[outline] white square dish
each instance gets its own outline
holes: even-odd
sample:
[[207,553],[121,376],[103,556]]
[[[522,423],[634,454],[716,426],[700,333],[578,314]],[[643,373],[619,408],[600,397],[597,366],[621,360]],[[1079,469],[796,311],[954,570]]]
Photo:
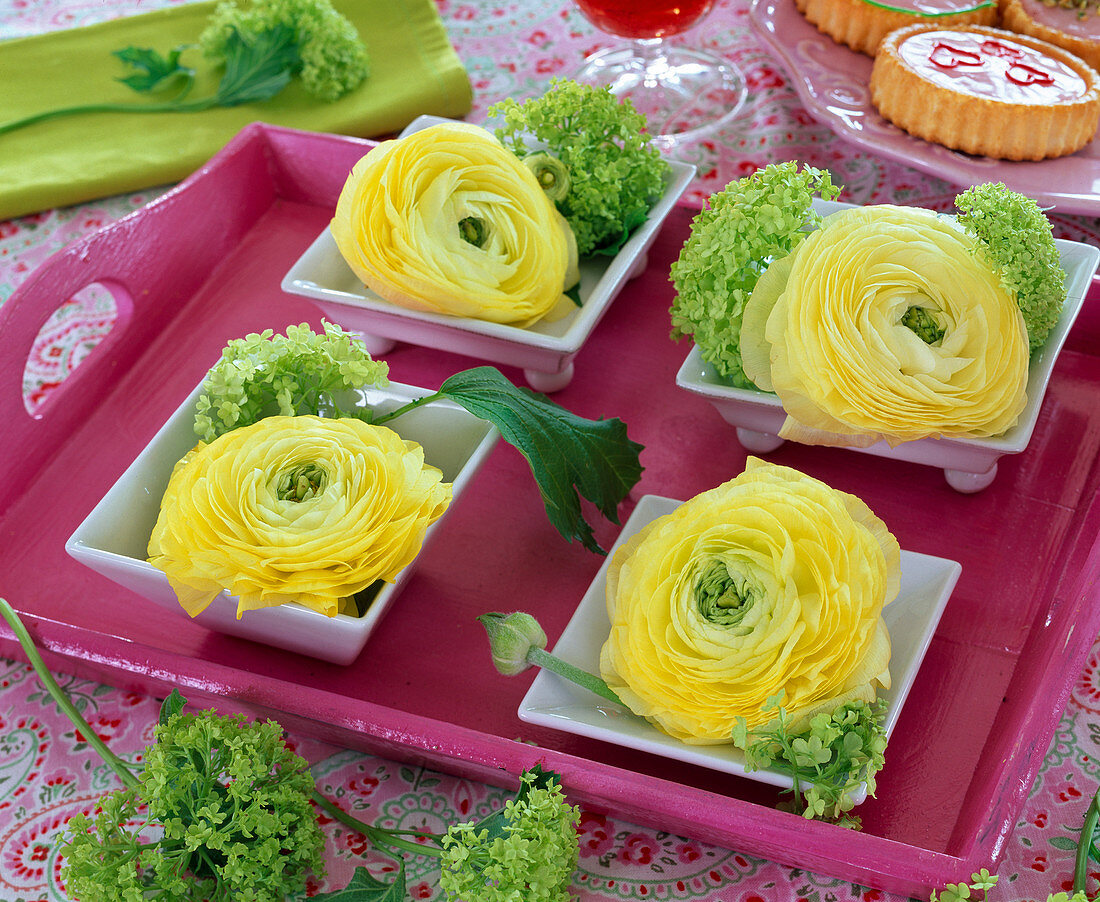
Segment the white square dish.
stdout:
[[[1100,249],[1077,242],[1056,239],[1066,277],[1067,299],[1060,316],[1045,345],[1032,355],[1028,369],[1027,405],[1016,424],[1003,435],[987,438],[948,437],[923,439],[891,447],[885,440],[866,448],[849,448],[863,453],[943,468],[948,483],[958,491],[966,493],[981,491],[995,479],[997,459],[1003,455],[1019,453],[1026,449],[1034,429],[1055,362],[1080,311],[1100,259]],[[694,345],[676,375],[677,386],[709,400],[724,420],[736,428],[739,442],[753,453],[768,453],[784,443],[778,434],[787,416],[777,395],[757,390],[739,388],[727,384],[703,358],[698,346]],[[814,206],[823,215],[854,206],[850,204],[815,201]]]
[[[517,710],[521,720],[669,758],[785,788],[793,786],[790,776],[774,769],[746,772],[743,754],[733,746],[692,746],[677,740],[623,706],[611,703],[546,670],[539,672]],[[955,561],[902,550],[901,555],[901,582],[898,597],[882,611],[891,637],[891,689],[879,692],[887,704],[885,727],[888,737],[892,732],[950,595],[961,573],[961,565]],[[606,573],[616,549],[646,524],[677,509],[681,501],[648,494],[642,497],[625,525],[620,536],[552,651],[556,656],[591,673],[599,673],[600,651],[611,629],[605,602]],[[866,792],[859,792],[854,801],[863,802]]]
[[[693,178],[695,166],[669,160],[670,169],[664,192],[649,212],[648,217],[614,257],[588,257],[580,259],[580,307],[554,323],[540,322],[526,329],[479,320],[408,310],[387,302],[362,284],[342,257],[327,227],[288,271],[282,282],[283,291],[311,298],[323,312],[326,319],[363,335],[373,356],[381,356],[399,341],[464,354],[494,363],[521,367],[530,386],[540,392],[552,392],[564,388],[572,378],[572,361],[625,283],[645,270],[648,252],[663,222]],[[401,134],[405,135],[446,119],[422,115]]]
[[[197,443],[193,429],[194,407],[202,385],[192,392],[68,539],[64,550],[76,560],[175,615],[186,617],[165,574],[146,560],[148,543],[173,466]],[[331,618],[302,605],[288,604],[248,611],[237,620],[236,599],[224,591],[194,620],[207,628],[339,664],[349,664],[358,655],[416,564],[415,560],[402,570],[393,584],[382,584],[362,617],[339,614]],[[453,484],[453,505],[500,437],[496,428],[449,401],[438,401],[404,415],[389,425],[403,437],[422,444],[427,462],[441,469],[445,480]],[[386,411],[431,393],[427,390],[392,382],[386,387],[361,390],[359,405]],[[446,516],[429,526],[424,539],[425,547]]]

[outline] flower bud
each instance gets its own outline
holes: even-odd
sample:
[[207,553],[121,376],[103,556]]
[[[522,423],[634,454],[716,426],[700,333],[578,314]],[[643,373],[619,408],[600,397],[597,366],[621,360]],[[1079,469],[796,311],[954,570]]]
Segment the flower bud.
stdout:
[[530,666],[527,656],[532,648],[544,649],[547,644],[546,634],[533,616],[524,612],[515,612],[507,615],[493,612],[482,615],[477,618],[482,624],[488,636],[493,663],[499,672],[507,676],[518,675]]

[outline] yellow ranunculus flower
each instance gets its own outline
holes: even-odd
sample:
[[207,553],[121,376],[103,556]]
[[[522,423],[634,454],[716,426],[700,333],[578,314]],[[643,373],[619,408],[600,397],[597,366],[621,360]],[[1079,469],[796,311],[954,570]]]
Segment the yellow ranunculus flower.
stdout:
[[419,552],[426,528],[443,514],[451,500],[452,488],[437,468],[425,464],[422,448],[387,428],[349,418],[329,419],[313,416],[274,416],[224,434],[208,444],[201,444],[177,464],[170,479],[149,544],[150,562],[165,572],[185,611],[196,617],[224,588],[239,599],[237,616],[248,610],[294,601],[332,617],[340,610],[340,601],[380,580],[391,581]]
[[[741,347],[746,375],[761,388],[777,392],[788,415],[780,436],[809,443],[867,446],[883,438],[892,444],[933,436],[994,436],[1014,425],[1026,403],[1028,340],[1021,312],[968,234],[949,221],[921,209],[878,205],[833,213],[787,257],[772,263],[760,279],[743,315]],[[926,329],[923,339],[907,322]]]
[[563,293],[578,281],[576,242],[571,229],[525,165],[484,128],[464,123],[443,123],[379,145],[355,165],[341,193],[330,229],[342,256],[365,285],[389,302],[412,309],[526,326],[544,318],[558,318],[576,307]]
[[817,713],[851,700],[873,701],[878,686],[889,687],[890,639],[880,612],[898,594],[901,554],[895,538],[861,500],[792,469],[750,458],[744,473],[721,486],[701,494],[653,522],[622,545],[613,558],[607,576],[607,605],[612,629],[601,653],[601,676],[625,704],[672,736],[692,744],[728,743],[738,717],[744,717],[750,728],[770,721],[774,713],[762,710],[770,697],[783,690],[783,704],[795,729]]

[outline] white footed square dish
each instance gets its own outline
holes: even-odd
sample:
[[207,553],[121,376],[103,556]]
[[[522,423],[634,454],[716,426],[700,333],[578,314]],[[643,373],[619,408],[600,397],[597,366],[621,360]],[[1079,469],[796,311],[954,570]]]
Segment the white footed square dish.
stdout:
[[[538,673],[517,712],[523,721],[658,755],[784,788],[794,785],[790,776],[777,770],[746,771],[743,754],[733,746],[692,746],[675,739],[621,705],[609,702],[565,679],[544,670]],[[962,568],[956,561],[903,550],[901,554],[901,582],[898,597],[882,611],[891,639],[891,689],[879,691],[887,706],[884,726],[888,737],[892,732]],[[642,497],[624,526],[620,536],[552,651],[556,656],[591,673],[599,673],[600,651],[611,629],[605,600],[606,572],[618,547],[650,522],[675,510],[682,502],[648,494]],[[858,792],[853,801],[863,802],[865,791]]]
[[[1027,386],[1027,404],[1017,423],[1002,435],[988,438],[966,437],[925,438],[891,447],[885,440],[868,447],[849,450],[942,468],[948,483],[959,492],[979,492],[993,482],[1000,456],[1024,452],[1032,436],[1054,365],[1070,330],[1080,311],[1100,259],[1100,249],[1068,240],[1056,240],[1066,278],[1067,299],[1060,316],[1045,345],[1033,354],[1029,363]],[[784,440],[777,435],[787,416],[777,395],[761,391],[735,387],[726,383],[703,357],[698,346],[694,345],[676,375],[676,384],[681,388],[707,399],[727,423],[735,427],[740,444],[753,453],[766,453],[779,447]],[[815,200],[814,208],[824,215],[855,205]]]
[[[159,512],[161,499],[174,466],[196,443],[192,420],[201,385],[192,392],[68,539],[64,548],[70,556],[104,576],[156,604],[170,616],[186,617],[164,573],[146,561],[148,542]],[[349,664],[359,655],[371,633],[394,600],[416,563],[415,559],[397,575],[394,584],[382,584],[362,617],[339,614],[331,618],[302,605],[288,604],[248,611],[238,620],[236,599],[224,591],[194,621],[212,630],[339,664]],[[449,401],[437,401],[403,415],[389,424],[400,436],[423,445],[426,462],[442,470],[444,480],[453,483],[453,506],[500,436],[496,428]],[[358,405],[386,411],[431,393],[427,390],[394,382],[385,387],[360,391]],[[424,539],[425,547],[445,516],[429,526]]]
[[[384,354],[398,341],[464,354],[494,363],[521,367],[529,386],[544,393],[563,389],[572,378],[573,360],[626,282],[644,272],[648,252],[663,222],[693,178],[695,166],[670,160],[664,192],[651,209],[646,219],[614,257],[592,256],[580,260],[580,307],[553,323],[539,322],[525,329],[510,325],[411,310],[389,303],[362,284],[342,257],[327,227],[288,271],[282,282],[283,291],[311,298],[330,321],[363,335],[374,357]],[[422,115],[402,132],[402,136],[446,120]]]

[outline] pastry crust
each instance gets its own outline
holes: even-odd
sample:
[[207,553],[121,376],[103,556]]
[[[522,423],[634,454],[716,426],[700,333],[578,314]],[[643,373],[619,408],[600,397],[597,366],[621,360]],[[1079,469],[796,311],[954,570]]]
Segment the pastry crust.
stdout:
[[[1100,70],[1100,29],[1096,38],[1092,38],[1076,35],[1036,20],[1023,0],[1002,0],[1001,6],[1002,26],[1010,30],[1035,37],[1064,48],[1087,62],[1092,68]],[[1075,16],[1076,12],[1070,9],[1064,9],[1065,16]],[[1089,14],[1095,18],[1099,13],[1095,9]]]
[[820,31],[852,49],[874,57],[881,41],[889,31],[920,22],[934,22],[945,25],[971,24],[996,25],[998,17],[997,3],[990,3],[980,9],[932,16],[915,11],[911,12],[896,10],[861,0],[795,0],[796,8]]
[[883,42],[873,65],[870,83],[873,103],[883,117],[916,137],[972,154],[1011,160],[1037,160],[1071,154],[1093,139],[1100,118],[1100,76],[1081,59],[1056,46],[1029,36],[973,25],[948,30],[938,25],[917,25],[894,31]]

